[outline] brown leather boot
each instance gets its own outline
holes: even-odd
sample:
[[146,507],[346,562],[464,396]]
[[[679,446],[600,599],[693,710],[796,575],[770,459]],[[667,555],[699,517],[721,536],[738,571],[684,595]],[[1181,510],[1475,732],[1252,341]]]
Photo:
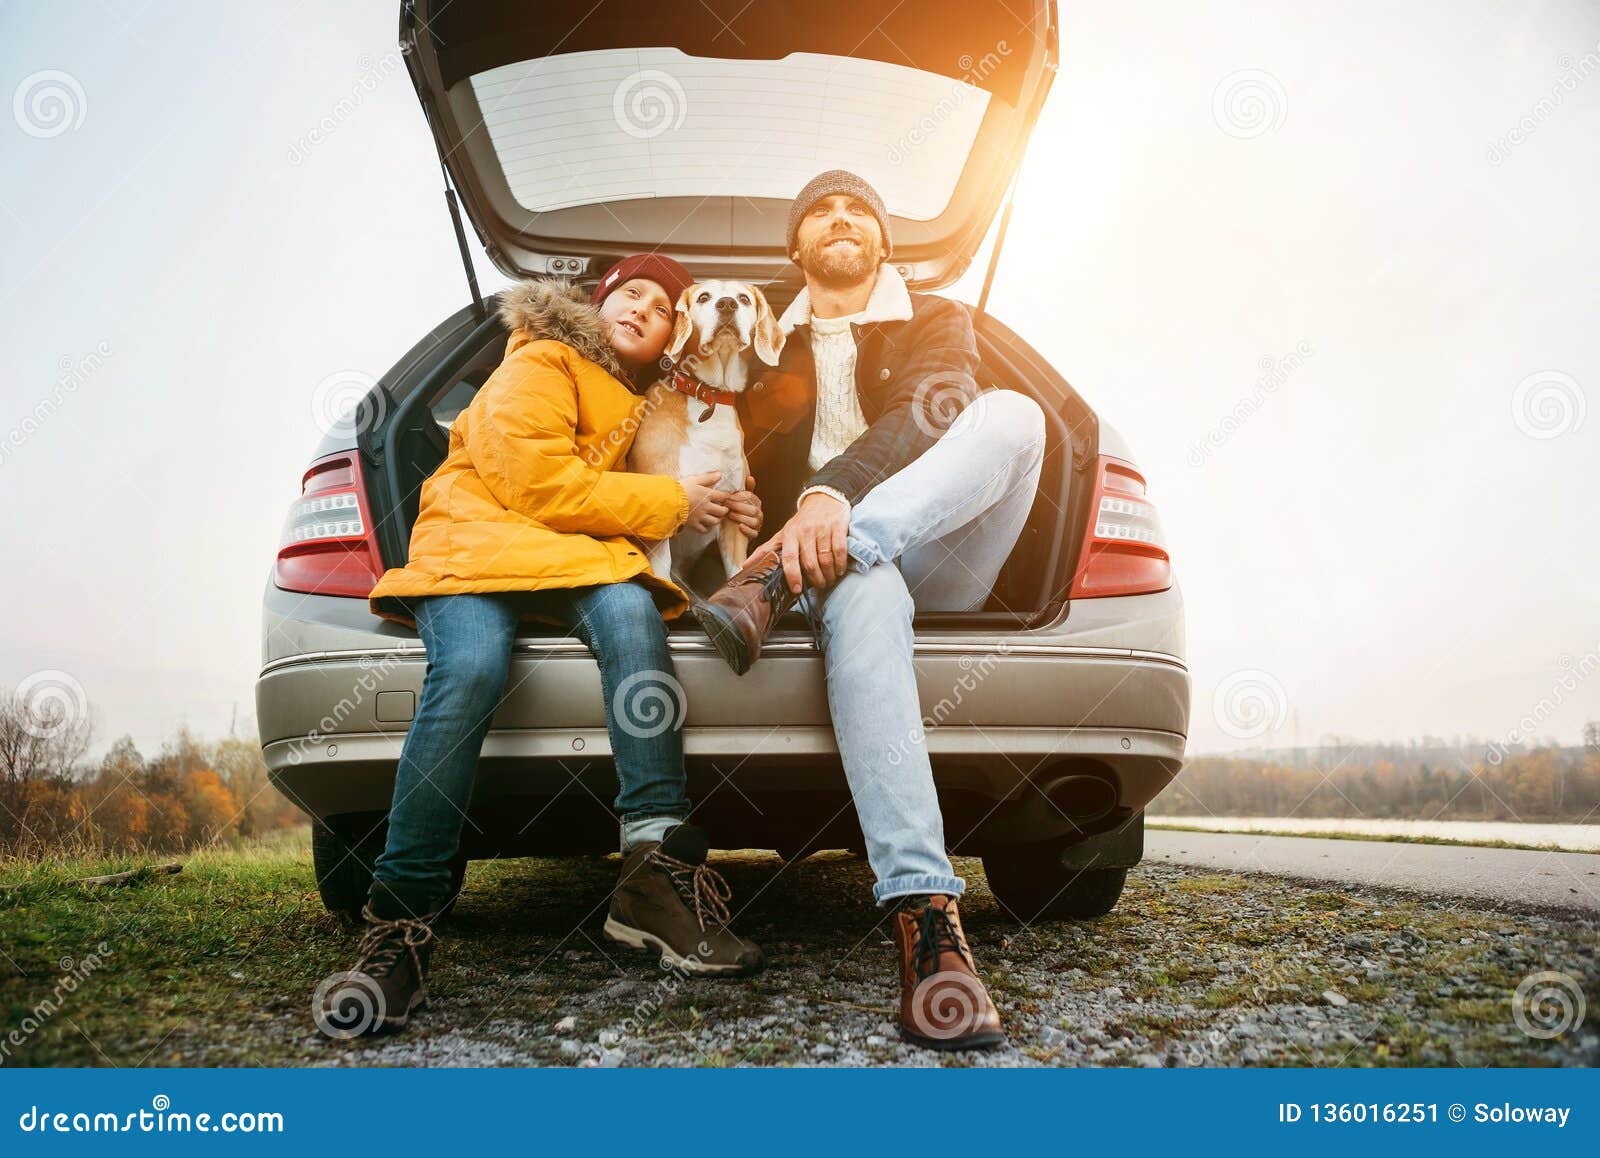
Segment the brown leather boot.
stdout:
[[894,914],[894,931],[901,964],[901,1036],[911,1043],[938,1050],[988,1049],[1003,1043],[1005,1039],[998,1013],[977,973],[961,924],[955,898],[939,894],[906,903]]
[[792,605],[797,597],[788,590],[780,552],[759,555],[703,602],[696,602],[690,609],[720,655],[738,675],[744,675],[760,657],[763,642],[775,623]]
[[427,1002],[426,976],[434,938],[433,927],[443,906],[438,904],[416,918],[384,919],[375,915],[370,904],[361,912],[366,925],[358,947],[359,956],[352,970],[331,975],[320,983],[313,996],[313,1017],[320,1030],[330,1037],[345,1039],[391,1032],[405,1027],[413,1013]]
[[697,827],[682,823],[668,830],[661,841],[643,843],[627,854],[604,926],[606,936],[629,947],[658,952],[662,967],[702,976],[742,976],[761,971],[766,961],[759,946],[739,936],[729,927],[731,890],[723,878],[705,864],[708,849],[705,835]]

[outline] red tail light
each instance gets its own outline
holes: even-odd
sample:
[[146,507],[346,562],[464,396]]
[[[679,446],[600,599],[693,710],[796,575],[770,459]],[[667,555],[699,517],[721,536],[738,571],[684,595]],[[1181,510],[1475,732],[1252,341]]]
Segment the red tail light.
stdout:
[[314,594],[365,598],[384,573],[356,451],[335,454],[314,463],[303,478],[302,495],[291,507],[284,524],[275,569],[275,584],[285,590]]
[[1070,591],[1070,598],[1090,598],[1158,592],[1172,587],[1171,563],[1156,510],[1147,500],[1145,480],[1131,463],[1101,455],[1096,465],[1096,481],[1083,548]]

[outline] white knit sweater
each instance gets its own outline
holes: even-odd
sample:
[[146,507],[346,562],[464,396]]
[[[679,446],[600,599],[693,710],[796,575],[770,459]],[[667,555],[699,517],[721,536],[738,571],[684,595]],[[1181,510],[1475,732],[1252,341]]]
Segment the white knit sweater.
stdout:
[[831,318],[813,318],[810,323],[817,390],[814,428],[809,454],[809,466],[814,472],[841,453],[868,428],[861,409],[855,382],[856,347],[850,324],[861,320],[862,313]]
[[814,429],[809,454],[809,466],[814,472],[846,449],[867,429],[855,383],[856,348],[850,325],[910,319],[913,313],[908,289],[895,266],[886,263],[880,266],[866,307],[856,314],[833,318],[815,318],[811,315],[809,290],[803,288],[779,320],[781,330],[792,337],[797,326],[809,326],[817,385]]

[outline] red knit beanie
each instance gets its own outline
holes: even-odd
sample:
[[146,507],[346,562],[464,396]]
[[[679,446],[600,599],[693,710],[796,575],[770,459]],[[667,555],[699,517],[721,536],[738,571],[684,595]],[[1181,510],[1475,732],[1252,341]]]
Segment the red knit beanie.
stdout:
[[692,284],[694,279],[687,269],[677,261],[659,254],[647,253],[627,257],[614,264],[599,281],[591,296],[591,303],[597,306],[618,286],[633,278],[643,278],[654,281],[664,289],[671,301],[675,304],[682,291]]

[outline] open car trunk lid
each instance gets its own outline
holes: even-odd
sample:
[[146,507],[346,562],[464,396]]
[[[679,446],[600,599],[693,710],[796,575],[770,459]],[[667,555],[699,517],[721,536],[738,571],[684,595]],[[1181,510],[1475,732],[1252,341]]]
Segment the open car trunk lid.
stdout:
[[785,0],[708,0],[684,5],[646,5],[616,0],[571,5],[507,0],[407,0],[401,8],[401,46],[443,160],[491,260],[507,275],[595,276],[616,257],[650,249],[679,259],[694,273],[768,281],[797,274],[785,253],[784,230],[791,198],[816,173],[835,167],[856,171],[880,190],[892,218],[893,260],[918,289],[949,284],[969,265],[1014,175],[1056,70],[1055,0],[910,0],[890,6],[831,0],[802,5]]

